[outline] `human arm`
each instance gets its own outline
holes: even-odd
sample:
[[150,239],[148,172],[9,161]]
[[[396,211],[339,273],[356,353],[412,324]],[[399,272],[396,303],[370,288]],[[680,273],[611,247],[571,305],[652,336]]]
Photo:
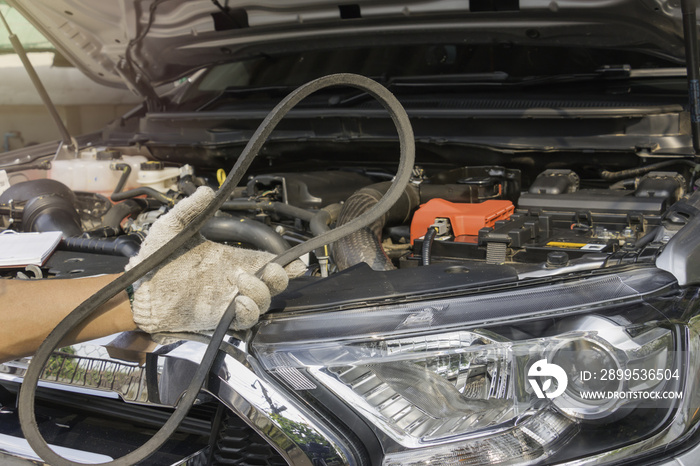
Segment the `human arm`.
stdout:
[[[103,276],[75,279],[29,280],[0,280],[0,303],[2,303],[2,323],[0,327],[0,363],[32,354],[56,325],[78,305],[87,298],[116,278],[119,275],[103,275]],[[125,331],[137,330],[134,321],[126,292],[121,292],[102,306],[82,324],[68,335],[61,345],[65,346]]]

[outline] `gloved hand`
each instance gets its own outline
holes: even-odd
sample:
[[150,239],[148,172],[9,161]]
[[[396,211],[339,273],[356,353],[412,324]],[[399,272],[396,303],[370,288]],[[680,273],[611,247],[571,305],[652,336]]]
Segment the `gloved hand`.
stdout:
[[[296,261],[284,268],[276,264],[268,264],[275,256],[271,253],[231,247],[206,240],[199,233],[189,240],[163,265],[150,272],[133,284],[133,296],[132,307],[134,322],[143,330],[150,333],[213,330],[236,292],[236,317],[232,325],[234,329],[248,329],[257,322],[260,314],[267,311],[272,296],[282,291],[288,286],[288,279],[304,274],[305,267],[301,261]],[[153,224],[137,255],[130,259],[126,271],[134,267],[185,228],[211,201],[215,195],[210,188],[200,187],[194,194],[176,204],[174,208]],[[266,264],[261,280],[252,275]]]

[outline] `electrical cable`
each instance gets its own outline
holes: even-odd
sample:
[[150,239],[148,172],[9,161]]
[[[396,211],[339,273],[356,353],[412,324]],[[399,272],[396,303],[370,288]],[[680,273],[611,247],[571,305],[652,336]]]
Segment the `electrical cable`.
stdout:
[[436,227],[432,226],[428,228],[424,238],[422,246],[421,259],[421,265],[426,266],[431,264],[432,248],[434,241],[438,231]]
[[[76,464],[55,453],[48,445],[39,431],[34,410],[37,385],[42,372],[53,351],[70,331],[89,317],[93,312],[127,287],[154,269],[181,248],[186,241],[196,234],[230,196],[267,139],[281,119],[300,101],[317,90],[336,85],[350,86],[365,91],[380,102],[389,113],[397,129],[400,146],[400,159],[396,178],[392,186],[374,207],[346,224],[298,245],[279,255],[272,261],[283,266],[317,248],[335,241],[372,223],[384,214],[401,196],[410,179],[415,157],[415,145],[412,129],[407,114],[393,94],[380,84],[366,77],[350,74],[336,74],[319,78],[299,87],[282,100],[266,117],[257,129],[232,168],[229,175],[212,201],[190,224],[187,228],[176,235],[165,245],[131,269],[97,292],[77,307],[53,329],[38,349],[25,375],[19,398],[19,418],[25,438],[36,453],[46,462],[54,466],[72,466]],[[213,334],[200,364],[171,416],[157,433],[139,448],[116,460],[99,464],[113,466],[129,466],[144,460],[155,452],[175,431],[194,403],[216,357],[220,346],[236,315],[235,302],[233,298]]]
[[[146,36],[150,30],[155,20],[155,13],[158,6],[168,0],[155,0],[149,7],[149,13],[146,25],[139,31],[137,30],[136,37],[128,42],[126,49],[125,58],[130,67],[138,69],[143,74],[145,74],[140,66],[134,59],[134,47],[139,46],[141,42]],[[137,29],[139,25],[137,21]]]
[[601,178],[608,180],[615,180],[623,178],[629,178],[645,174],[646,173],[663,168],[675,165],[686,165],[696,169],[698,164],[693,161],[685,159],[672,159],[636,168],[614,172],[606,170],[602,170],[600,174]]
[[[145,101],[145,105],[148,111],[159,111],[163,109],[163,104],[156,92],[147,82],[144,77],[149,76],[135,57],[135,47],[141,47],[143,41],[150,30],[155,20],[155,13],[158,6],[169,0],[155,0],[150,4],[148,20],[146,24],[139,32],[140,26],[139,20],[136,23],[136,37],[128,42],[123,60],[120,60],[116,68],[117,72],[129,83],[130,87],[135,87],[134,91],[143,96]],[[140,18],[142,14],[141,7],[144,2],[135,2],[135,17]]]
[[[247,15],[237,18],[233,11],[228,7],[228,0],[227,0],[225,5],[221,5],[221,3],[217,0],[212,0],[212,2],[222,13],[230,22],[233,27],[238,28],[248,27],[247,20]],[[236,10],[241,11],[240,8]]]

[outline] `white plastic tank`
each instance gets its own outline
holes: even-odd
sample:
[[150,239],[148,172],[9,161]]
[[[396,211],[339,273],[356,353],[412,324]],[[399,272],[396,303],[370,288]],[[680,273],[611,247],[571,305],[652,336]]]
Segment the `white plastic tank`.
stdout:
[[131,166],[131,174],[122,190],[127,190],[142,186],[138,181],[141,164],[147,161],[146,157],[122,155],[116,151],[92,148],[81,152],[79,158],[64,160],[55,160],[51,162],[51,168],[48,174],[48,178],[62,182],[75,191],[83,191],[99,193],[107,196],[113,192],[124,172],[116,168],[116,164],[125,163]]
[[152,188],[162,193],[166,193],[170,189],[176,189],[176,184],[178,179],[183,172],[183,169],[187,170],[188,164],[182,168],[176,167],[167,167],[161,162],[153,161],[143,164],[137,178],[138,183],[143,186]]

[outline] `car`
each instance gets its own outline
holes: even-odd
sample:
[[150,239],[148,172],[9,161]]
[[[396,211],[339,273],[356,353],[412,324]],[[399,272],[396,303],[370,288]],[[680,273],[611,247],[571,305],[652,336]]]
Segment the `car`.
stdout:
[[[691,0],[552,0],[266,1],[151,0],[112,2],[9,0],[74,65],[99,84],[132,89],[144,102],[97,133],[79,136],[62,131],[62,140],[1,154],[0,228],[21,233],[60,232],[61,241],[45,263],[0,268],[2,279],[59,280],[121,272],[157,219],[202,185],[218,189],[221,204],[197,227],[208,240],[271,252],[288,260],[301,256],[308,270],[273,300],[270,310],[250,330],[198,334],[147,334],[131,332],[53,350],[44,366],[25,358],[0,365],[0,453],[3,463],[105,463],[134,452],[152,438],[143,464],[350,465],[551,465],[695,464],[699,445],[700,265],[700,133],[696,4]],[[32,408],[49,456],[21,415]],[[189,409],[168,435],[156,433],[173,414]],[[203,382],[202,391],[187,389],[192,380]],[[25,391],[32,394],[29,409],[22,402]]]

